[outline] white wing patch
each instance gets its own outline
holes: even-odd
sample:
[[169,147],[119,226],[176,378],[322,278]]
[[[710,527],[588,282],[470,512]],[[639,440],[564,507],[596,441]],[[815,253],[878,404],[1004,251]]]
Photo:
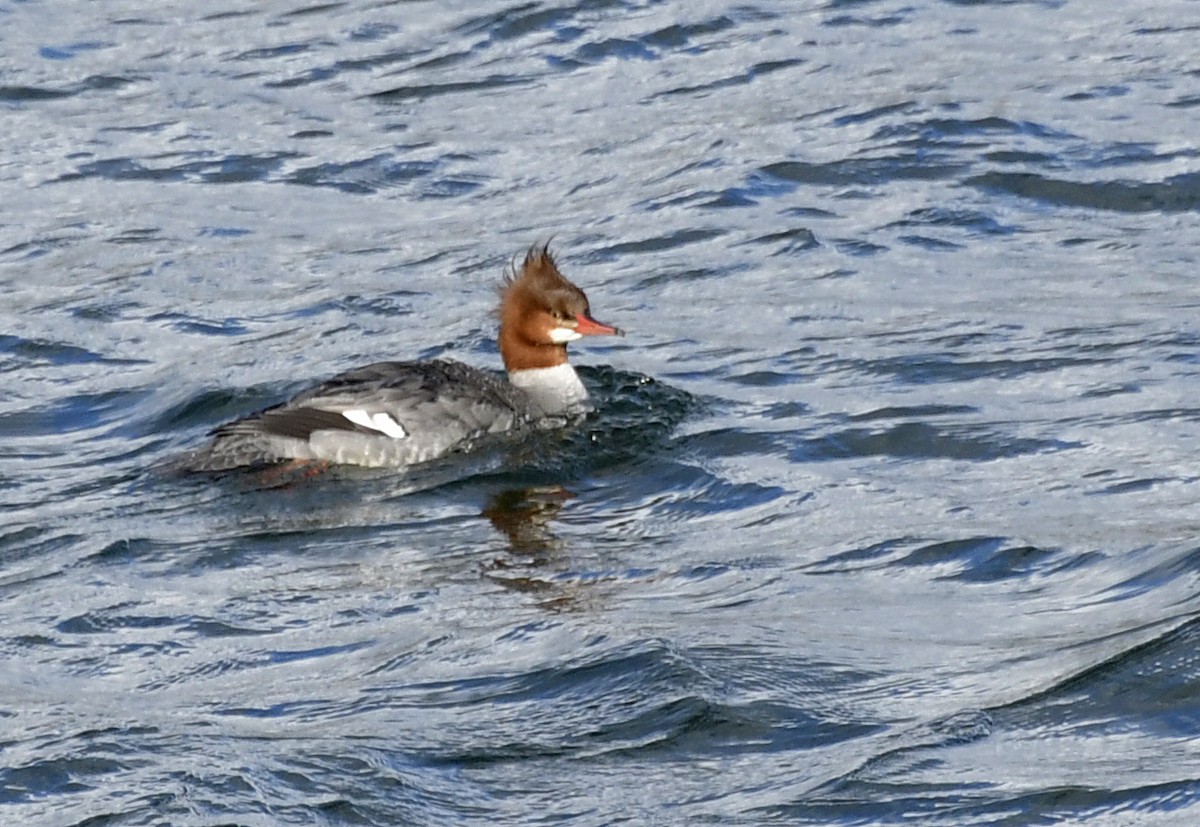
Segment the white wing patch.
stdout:
[[553,343],[565,343],[577,340],[583,337],[576,330],[564,327],[554,327],[549,332],[549,337]]
[[378,431],[392,438],[399,439],[408,437],[407,431],[386,412],[378,412],[373,414],[361,409],[350,409],[342,412],[343,416],[353,424],[369,429]]

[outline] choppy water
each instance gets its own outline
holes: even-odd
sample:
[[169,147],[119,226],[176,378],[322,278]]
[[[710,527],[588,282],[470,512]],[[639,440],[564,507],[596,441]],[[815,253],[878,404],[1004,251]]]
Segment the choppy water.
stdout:
[[[1200,65],[1196,3],[1006,2],[574,3],[0,3],[0,373],[0,823],[36,825],[519,824],[1193,824],[1200,816],[1200,482],[1198,477]],[[157,478],[146,469],[201,440],[205,430],[357,363],[442,354],[494,367],[493,285],[511,256],[552,234],[566,271],[588,290],[596,313],[632,335],[575,350],[600,408],[578,431],[551,436],[502,468],[468,467],[433,489],[390,474],[349,473],[281,489]]]

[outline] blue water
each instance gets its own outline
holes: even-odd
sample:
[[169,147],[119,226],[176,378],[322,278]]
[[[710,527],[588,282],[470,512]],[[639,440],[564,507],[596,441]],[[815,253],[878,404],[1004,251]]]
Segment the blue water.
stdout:
[[[113,3],[0,3],[0,375],[0,823],[28,825],[764,824],[1187,825],[1200,821],[1200,410],[1194,399],[1200,376],[1200,56],[1196,2],[662,3]],[[164,477],[152,470],[221,424],[359,363],[442,355],[496,368],[494,287],[511,257],[552,236],[564,271],[588,291],[595,314],[630,334],[573,348],[598,409],[583,425],[514,451],[408,475],[353,470],[284,486]]]

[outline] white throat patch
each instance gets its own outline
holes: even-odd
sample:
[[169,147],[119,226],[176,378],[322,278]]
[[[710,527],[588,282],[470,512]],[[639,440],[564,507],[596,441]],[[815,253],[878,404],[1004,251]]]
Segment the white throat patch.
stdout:
[[511,383],[526,392],[538,407],[547,415],[556,415],[585,409],[588,396],[587,392],[571,364],[566,363],[553,367],[517,370],[509,373]]
[[564,327],[555,327],[550,330],[548,335],[552,342],[561,344],[577,340],[583,337],[576,330]]

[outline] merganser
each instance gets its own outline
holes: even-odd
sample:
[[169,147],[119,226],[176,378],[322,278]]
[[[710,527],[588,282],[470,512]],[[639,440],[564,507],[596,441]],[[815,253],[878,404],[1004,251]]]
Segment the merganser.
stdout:
[[453,360],[381,362],[345,372],[278,405],[216,428],[208,445],[185,456],[179,465],[189,471],[214,472],[287,463],[346,464],[372,467],[406,467],[467,450],[489,435],[564,424],[588,411],[586,390],[568,361],[566,344],[589,335],[624,335],[620,329],[593,319],[586,294],[561,274],[547,244],[531,247],[519,268],[509,267],[501,287],[498,343],[508,379]]

